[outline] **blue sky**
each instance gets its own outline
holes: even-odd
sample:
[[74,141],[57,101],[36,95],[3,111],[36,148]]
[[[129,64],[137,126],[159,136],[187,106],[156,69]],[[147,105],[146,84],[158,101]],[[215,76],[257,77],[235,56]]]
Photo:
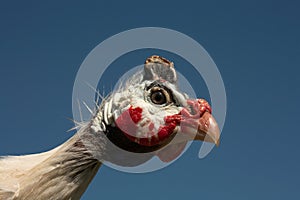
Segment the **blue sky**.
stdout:
[[[102,167],[82,199],[139,199],[261,199],[296,199],[299,195],[300,162],[299,157],[299,110],[300,95],[299,88],[300,40],[299,3],[292,1],[198,1],[197,3],[177,2],[164,3],[159,1],[122,3],[111,1],[107,3],[92,1],[53,1],[45,3],[30,1],[23,2],[7,1],[0,4],[0,122],[1,126],[0,155],[15,154],[24,154],[45,151],[63,142],[73,134],[65,132],[73,125],[67,118],[72,117],[72,89],[76,73],[87,54],[102,41],[115,34],[128,29],[149,26],[165,27],[185,33],[203,45],[217,65],[225,83],[228,101],[227,117],[219,148],[215,148],[205,159],[199,160],[197,155],[201,143],[195,142],[183,156],[170,166],[162,170],[146,174],[127,174],[106,167]],[[145,55],[157,52],[151,50],[128,55],[115,62],[129,66],[137,54],[137,64],[143,61]],[[109,88],[121,71],[117,68],[111,68],[112,79],[105,81]],[[203,81],[199,77],[199,96],[208,97]],[[175,65],[184,62],[175,57]],[[193,72],[188,70],[186,76],[190,76]],[[164,55],[168,53],[159,52]]]

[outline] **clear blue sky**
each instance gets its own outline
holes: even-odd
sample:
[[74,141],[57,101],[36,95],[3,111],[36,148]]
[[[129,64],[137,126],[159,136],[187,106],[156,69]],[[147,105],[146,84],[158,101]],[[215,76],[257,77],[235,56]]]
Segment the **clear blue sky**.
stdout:
[[[175,29],[188,35],[204,46],[218,66],[225,84],[228,100],[228,113],[219,148],[215,148],[205,159],[199,160],[197,156],[200,143],[194,143],[188,151],[176,162],[162,170],[147,174],[129,174],[117,171],[103,166],[85,194],[83,199],[154,199],[292,199],[299,198],[300,165],[299,154],[299,104],[300,100],[299,81],[300,52],[299,48],[300,22],[299,4],[295,1],[212,1],[187,2],[187,1],[163,3],[159,1],[135,2],[136,3],[110,1],[106,3],[93,1],[53,1],[45,3],[38,1],[1,1],[0,6],[0,122],[1,128],[0,155],[33,153],[47,150],[65,141],[73,133],[65,133],[73,125],[67,118],[72,117],[71,100],[73,83],[81,62],[94,47],[109,36],[128,29],[146,26],[155,26]],[[198,93],[206,98],[207,93],[204,88],[204,94]],[[117,77],[118,72],[111,71]]]

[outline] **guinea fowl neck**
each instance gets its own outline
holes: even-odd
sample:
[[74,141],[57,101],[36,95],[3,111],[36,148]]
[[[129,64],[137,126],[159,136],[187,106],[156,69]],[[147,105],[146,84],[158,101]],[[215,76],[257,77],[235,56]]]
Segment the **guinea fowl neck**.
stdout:
[[67,142],[52,150],[50,155],[32,168],[24,175],[20,177],[20,185],[26,187],[21,187],[18,192],[17,199],[49,199],[49,194],[53,194],[51,199],[79,199],[84,192],[91,181],[96,174],[101,164],[94,156],[94,151],[98,151],[105,146],[104,144],[97,147],[93,147],[93,150],[88,148],[96,142],[101,143],[101,141],[95,141],[95,136],[92,129],[88,126],[83,127],[71,138]]

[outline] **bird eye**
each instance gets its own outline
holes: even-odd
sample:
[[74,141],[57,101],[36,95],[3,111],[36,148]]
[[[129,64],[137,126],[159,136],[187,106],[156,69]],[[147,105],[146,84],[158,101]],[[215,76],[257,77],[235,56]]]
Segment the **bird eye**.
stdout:
[[166,95],[165,95],[163,91],[157,90],[158,91],[153,91],[150,96],[151,100],[154,104],[158,104],[161,105],[166,103],[167,101]]

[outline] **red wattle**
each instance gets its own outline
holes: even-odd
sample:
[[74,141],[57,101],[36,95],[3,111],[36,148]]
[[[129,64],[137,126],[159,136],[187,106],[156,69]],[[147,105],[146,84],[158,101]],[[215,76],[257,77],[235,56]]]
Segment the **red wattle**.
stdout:
[[138,107],[134,108],[132,106],[129,108],[129,112],[130,116],[134,123],[137,123],[141,120],[142,116],[142,110],[143,112],[142,108]]

